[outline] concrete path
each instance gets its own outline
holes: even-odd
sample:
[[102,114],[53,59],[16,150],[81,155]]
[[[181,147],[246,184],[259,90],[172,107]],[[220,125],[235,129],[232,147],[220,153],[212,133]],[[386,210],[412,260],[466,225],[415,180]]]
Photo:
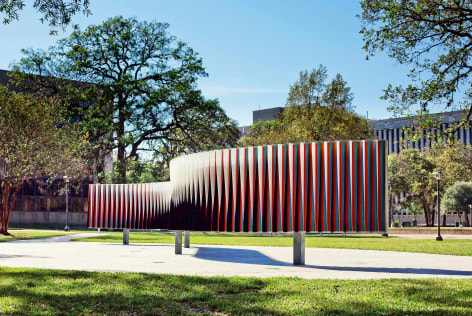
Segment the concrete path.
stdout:
[[193,245],[189,248],[183,248],[183,255],[174,255],[174,244],[131,244],[126,246],[121,244],[84,242],[72,242],[68,239],[96,235],[91,233],[43,239],[0,243],[0,266],[97,271],[109,271],[180,274],[206,276],[250,276],[263,277],[296,276],[303,278],[363,279],[394,278],[472,278],[472,257],[437,255],[381,251],[336,249],[306,248],[306,266],[292,266],[292,247],[268,247]]

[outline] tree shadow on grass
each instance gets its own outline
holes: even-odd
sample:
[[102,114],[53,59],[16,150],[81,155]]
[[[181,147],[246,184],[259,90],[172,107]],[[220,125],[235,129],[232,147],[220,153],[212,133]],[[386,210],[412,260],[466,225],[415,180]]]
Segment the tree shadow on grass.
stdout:
[[[132,273],[106,273],[28,269],[8,269],[0,269],[0,308],[11,308],[0,312],[13,315],[46,314],[75,315],[80,314],[125,314],[146,315],[165,314],[184,315],[200,313],[211,314],[294,315],[363,315],[367,314],[410,315],[466,314],[471,312],[471,303],[468,299],[472,293],[464,281],[439,281],[443,285],[450,285],[447,290],[438,290],[438,282],[434,280],[379,280],[358,281],[304,280],[293,278],[268,279],[254,278],[235,278],[140,274]],[[432,303],[430,295],[433,291],[436,298],[442,298],[439,304]],[[10,300],[7,305],[2,305],[1,298]],[[339,293],[333,291],[334,281],[339,289]],[[392,286],[397,290],[384,295]],[[401,291],[408,288],[407,294]]]

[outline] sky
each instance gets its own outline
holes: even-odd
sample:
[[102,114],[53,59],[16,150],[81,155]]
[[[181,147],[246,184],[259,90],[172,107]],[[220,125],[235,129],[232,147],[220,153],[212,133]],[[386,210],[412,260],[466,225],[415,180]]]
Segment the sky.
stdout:
[[[113,16],[135,17],[139,20],[165,22],[170,24],[168,31],[198,52],[209,77],[199,79],[199,87],[207,99],[217,98],[227,114],[243,126],[252,124],[252,111],[260,109],[285,106],[290,86],[298,80],[300,71],[316,68],[322,63],[327,69],[329,81],[339,73],[351,88],[356,112],[371,119],[386,119],[394,115],[386,110],[388,102],[379,99],[388,84],[398,85],[407,83],[408,68],[398,64],[384,53],[380,53],[366,61],[366,52],[362,50],[363,42],[360,33],[361,23],[356,16],[361,10],[358,1],[348,0],[291,0],[259,0],[255,1],[245,0],[90,0],[92,16],[76,16],[72,21],[84,29],[89,25],[97,25]],[[12,61],[21,59],[21,48],[46,49],[71,33],[71,28],[54,36],[49,35],[49,28],[39,21],[40,15],[31,8],[32,0],[26,0],[26,9],[20,12],[20,20],[7,25],[0,24],[0,69],[9,69]]]

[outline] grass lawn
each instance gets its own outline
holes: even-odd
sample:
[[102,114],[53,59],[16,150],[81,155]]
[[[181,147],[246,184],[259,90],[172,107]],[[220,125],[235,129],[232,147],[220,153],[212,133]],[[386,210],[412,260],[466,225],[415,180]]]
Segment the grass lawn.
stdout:
[[10,236],[5,236],[0,234],[0,242],[4,242],[20,240],[25,240],[51,237],[62,236],[70,234],[75,234],[76,232],[72,233],[68,233],[63,231],[53,231],[31,230],[9,230]]
[[[433,239],[410,239],[389,237],[357,235],[349,235],[345,237],[334,235],[324,235],[322,238],[317,235],[307,235],[305,239],[305,247],[354,249],[379,250],[411,252],[467,256],[472,256],[472,239],[446,239],[442,242],[438,242]],[[222,245],[241,245],[264,246],[282,246],[293,247],[293,237],[290,235],[281,235],[269,237],[261,234],[237,233],[208,233],[192,232],[190,239],[191,244]],[[174,243],[174,235],[171,233],[135,233],[131,232],[130,237],[130,243]],[[74,239],[78,241],[103,242],[122,242],[122,233],[113,232],[108,235],[104,235],[91,238]]]
[[425,315],[442,314],[472,315],[472,291],[470,280],[438,279],[333,280],[307,280],[296,278],[270,278],[266,279],[234,277],[229,278],[164,275],[153,275],[129,273],[110,273],[46,270],[16,268],[0,268],[0,314],[27,315],[35,314],[48,315],[100,314],[107,315],[164,315],[171,314],[180,315],[203,314],[231,315],[235,314],[280,315],[307,315],[320,314],[363,315],[370,314],[393,315]]

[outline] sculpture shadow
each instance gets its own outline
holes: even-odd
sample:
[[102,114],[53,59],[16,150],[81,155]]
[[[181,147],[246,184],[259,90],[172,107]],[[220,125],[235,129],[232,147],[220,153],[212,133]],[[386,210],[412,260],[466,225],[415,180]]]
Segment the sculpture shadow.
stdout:
[[290,263],[276,260],[269,257],[256,250],[245,249],[206,247],[198,246],[197,249],[198,249],[194,257],[205,260],[209,260],[214,261],[235,263],[250,264],[264,265],[279,266],[294,266]]
[[283,267],[290,267],[304,269],[314,269],[336,271],[356,272],[367,273],[411,274],[437,276],[454,276],[461,277],[472,276],[472,271],[425,268],[404,268],[382,267],[360,267],[340,266],[310,265],[310,264],[299,266],[294,265],[290,262],[286,262],[273,259],[262,253],[256,250],[244,249],[239,248],[207,247],[197,246],[197,251],[194,257],[204,260],[223,262],[260,265],[265,265]]

